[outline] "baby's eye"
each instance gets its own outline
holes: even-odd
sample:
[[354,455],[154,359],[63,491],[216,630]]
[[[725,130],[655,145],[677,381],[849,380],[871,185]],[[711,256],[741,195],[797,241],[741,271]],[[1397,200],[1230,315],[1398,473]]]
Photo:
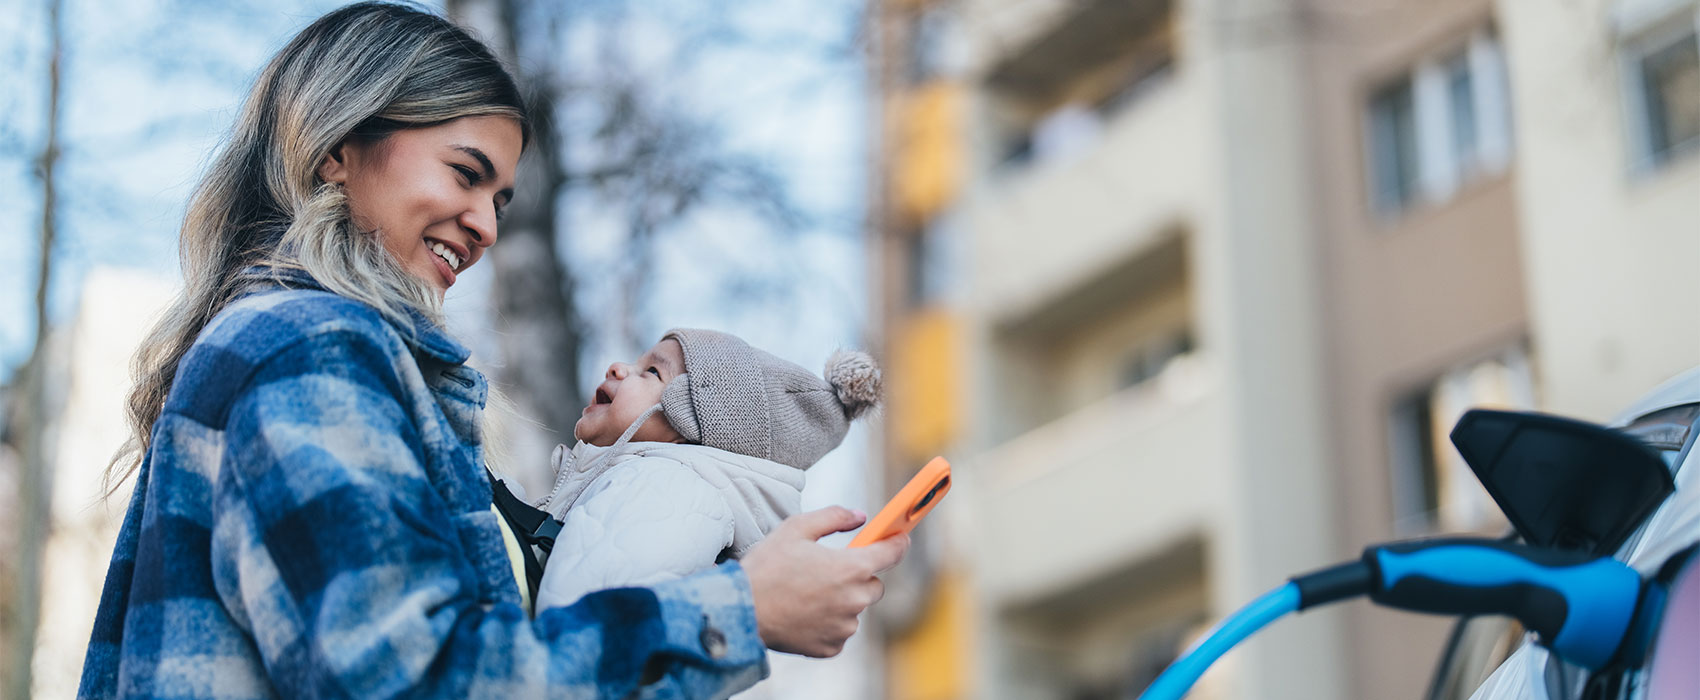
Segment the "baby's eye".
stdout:
[[658,379],[662,377],[659,371],[656,367],[649,367],[644,371],[654,374]]

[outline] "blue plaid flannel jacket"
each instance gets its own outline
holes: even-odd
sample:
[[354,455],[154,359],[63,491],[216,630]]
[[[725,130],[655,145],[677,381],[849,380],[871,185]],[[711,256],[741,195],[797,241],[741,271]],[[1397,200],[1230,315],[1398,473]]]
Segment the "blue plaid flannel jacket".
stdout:
[[751,685],[768,673],[746,576],[735,562],[654,588],[605,591],[531,619],[524,613],[493,510],[478,437],[487,384],[479,373],[463,364],[469,352],[422,318],[406,333],[370,307],[323,290],[299,272],[250,270],[260,288],[229,306],[210,323],[184,358],[144,459],[112,559],[81,679],[81,698],[321,698],[446,697],[675,698],[724,697]]

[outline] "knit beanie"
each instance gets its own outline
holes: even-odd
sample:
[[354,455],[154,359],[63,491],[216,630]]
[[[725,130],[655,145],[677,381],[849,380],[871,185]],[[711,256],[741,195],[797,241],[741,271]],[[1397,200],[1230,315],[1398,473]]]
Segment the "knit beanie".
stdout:
[[841,443],[851,422],[879,402],[881,377],[879,368],[865,352],[839,350],[828,359],[824,379],[796,364],[753,347],[733,335],[711,330],[675,329],[662,336],[678,341],[683,349],[684,371],[664,388],[661,404],[665,418],[682,437],[691,442],[806,469]]

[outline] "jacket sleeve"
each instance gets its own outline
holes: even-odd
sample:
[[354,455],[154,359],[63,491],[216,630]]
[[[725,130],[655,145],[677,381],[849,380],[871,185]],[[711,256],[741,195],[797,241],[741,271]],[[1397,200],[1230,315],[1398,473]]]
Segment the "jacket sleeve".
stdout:
[[747,577],[733,564],[650,588],[607,591],[532,619],[513,603],[483,599],[472,561],[456,537],[457,517],[437,492],[423,465],[423,441],[403,404],[405,373],[394,368],[385,341],[356,331],[309,335],[262,362],[225,417],[225,452],[213,485],[213,579],[228,612],[252,638],[278,696],[303,698],[506,697],[614,698],[627,696],[648,680],[661,697],[724,697],[753,683],[766,673],[765,651],[757,633]]
[[720,552],[732,543],[733,516],[721,492],[687,467],[671,459],[644,457],[621,463],[596,478],[567,512],[543,575],[538,594],[538,610],[567,605],[594,591],[625,586],[642,586],[677,579],[714,566]]

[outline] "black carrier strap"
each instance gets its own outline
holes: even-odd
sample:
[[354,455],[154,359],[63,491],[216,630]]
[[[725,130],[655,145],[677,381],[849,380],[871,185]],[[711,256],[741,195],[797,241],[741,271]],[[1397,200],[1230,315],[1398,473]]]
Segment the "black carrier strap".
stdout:
[[550,552],[562,524],[543,511],[531,506],[513,494],[507,486],[486,469],[492,487],[493,503],[519,541],[525,568],[527,584],[532,600],[536,599],[544,567],[531,547],[535,546],[546,554]]

